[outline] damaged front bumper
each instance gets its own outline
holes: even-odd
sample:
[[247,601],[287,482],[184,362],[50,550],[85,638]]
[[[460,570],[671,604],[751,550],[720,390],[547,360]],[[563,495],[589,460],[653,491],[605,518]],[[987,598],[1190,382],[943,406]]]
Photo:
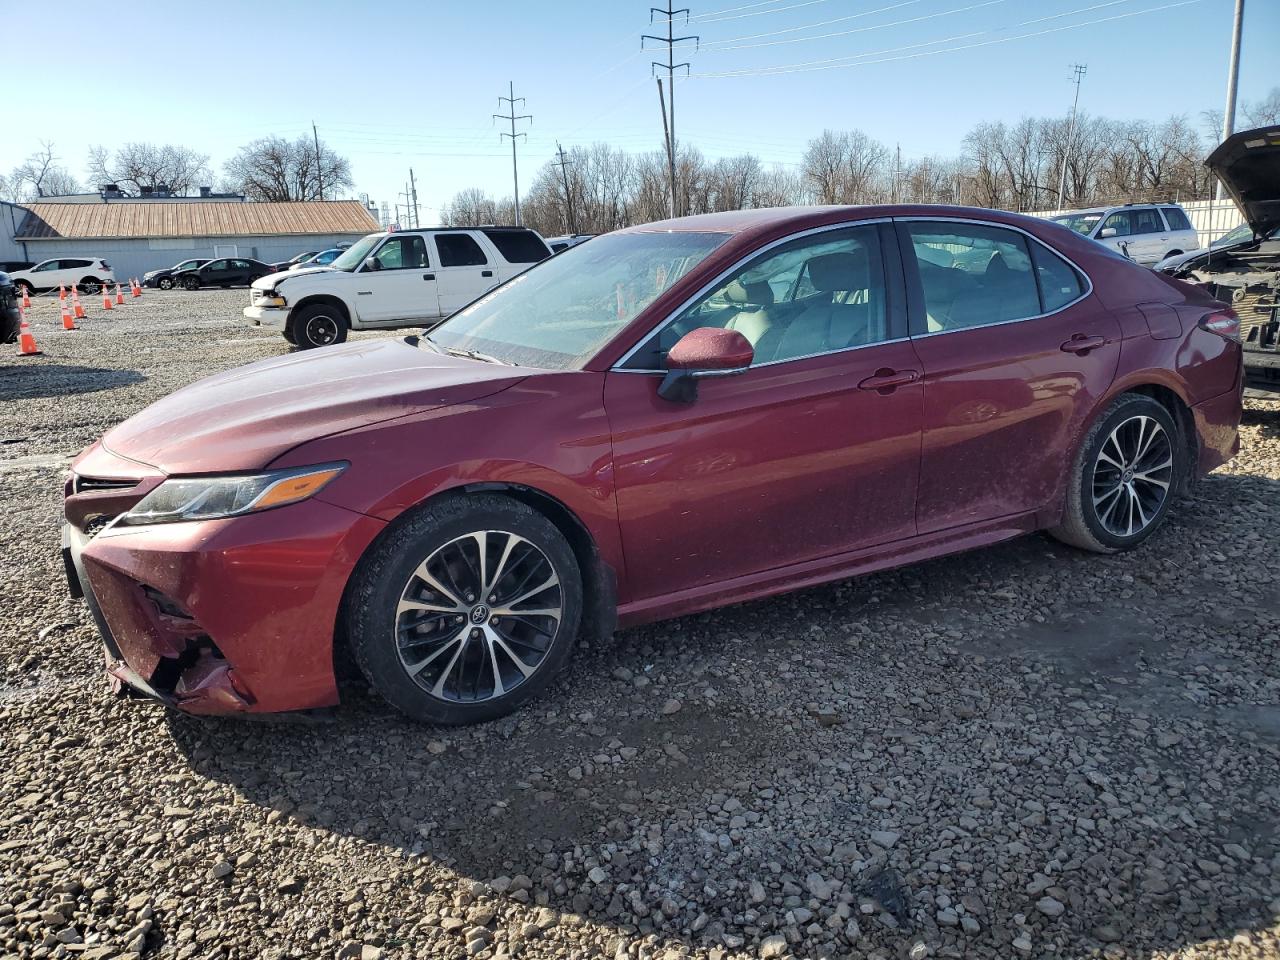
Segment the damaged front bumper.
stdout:
[[343,591],[359,556],[385,525],[380,521],[315,499],[234,519],[134,527],[118,525],[114,520],[164,479],[163,474],[125,462],[96,445],[77,462],[68,486],[62,548],[70,592],[86,601],[103,642],[107,673],[115,689],[134,692],[192,714],[268,713],[330,707],[338,701],[333,664],[333,642]]

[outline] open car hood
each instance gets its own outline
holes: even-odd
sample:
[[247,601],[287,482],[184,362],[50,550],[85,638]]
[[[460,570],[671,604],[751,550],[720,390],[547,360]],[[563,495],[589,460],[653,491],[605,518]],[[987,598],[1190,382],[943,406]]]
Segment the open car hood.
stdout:
[[1249,224],[1257,235],[1265,235],[1280,225],[1280,125],[1235,133],[1220,144],[1205,161],[1205,165],[1219,178]]

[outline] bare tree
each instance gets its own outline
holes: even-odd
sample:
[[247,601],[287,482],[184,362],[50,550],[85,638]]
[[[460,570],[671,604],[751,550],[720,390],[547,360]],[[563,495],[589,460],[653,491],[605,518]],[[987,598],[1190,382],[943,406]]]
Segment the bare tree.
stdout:
[[41,140],[39,149],[35,151],[21,164],[14,168],[4,182],[4,196],[14,201],[26,201],[45,196],[54,196],[77,193],[81,188],[75,178],[64,168],[58,165],[53,142]]
[[1280,87],[1273,87],[1262,99],[1244,105],[1242,112],[1249,127],[1261,127],[1280,123]]
[[246,144],[224,166],[225,179],[253,201],[301,201],[321,198],[332,199],[354,186],[349,161],[329,148],[320,140],[318,150],[313,138],[301,136],[292,141],[272,136]]
[[182,145],[129,142],[112,152],[103,146],[90,147],[87,170],[91,183],[99,188],[107,184],[116,184],[127,194],[139,195],[146,189],[166,188],[174,195],[183,196],[193,192],[200,186],[212,184],[212,173],[209,166],[209,156]]

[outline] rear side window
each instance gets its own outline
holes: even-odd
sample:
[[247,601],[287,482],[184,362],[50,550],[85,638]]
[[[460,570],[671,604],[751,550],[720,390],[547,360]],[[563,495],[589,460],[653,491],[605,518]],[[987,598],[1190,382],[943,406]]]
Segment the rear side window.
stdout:
[[1193,229],[1192,225],[1183,210],[1177,207],[1167,207],[1162,209],[1169,226],[1170,230],[1189,230]]
[[491,231],[487,230],[483,233],[494,245],[508,263],[536,263],[548,256],[548,251],[544,242],[531,231]]
[[441,267],[471,266],[486,265],[488,261],[481,248],[469,234],[460,233],[456,234],[437,234],[435,238],[440,260]]
[[1141,208],[1133,211],[1134,225],[1133,233],[1138,234],[1143,234],[1164,232],[1166,228],[1156,208]]
[[1020,233],[996,227],[965,223],[914,221],[906,224],[916,257],[926,311],[927,333],[936,333],[967,329],[1032,317],[1042,313],[1037,282],[1025,239]]
[[1040,286],[1044,313],[1053,312],[1079,298],[1084,290],[1083,281],[1075,269],[1068,263],[1039,243],[1030,243],[1030,247],[1033,261]]
[[62,269],[79,269],[91,266],[93,261],[79,259],[65,260],[60,261]]

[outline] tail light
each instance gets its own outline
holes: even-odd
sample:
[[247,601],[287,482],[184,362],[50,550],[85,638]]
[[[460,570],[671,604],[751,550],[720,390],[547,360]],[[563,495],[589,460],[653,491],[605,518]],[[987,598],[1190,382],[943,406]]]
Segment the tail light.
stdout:
[[1240,321],[1235,311],[1229,308],[1225,308],[1205,315],[1199,320],[1199,326],[1209,332],[1237,343],[1241,342]]

